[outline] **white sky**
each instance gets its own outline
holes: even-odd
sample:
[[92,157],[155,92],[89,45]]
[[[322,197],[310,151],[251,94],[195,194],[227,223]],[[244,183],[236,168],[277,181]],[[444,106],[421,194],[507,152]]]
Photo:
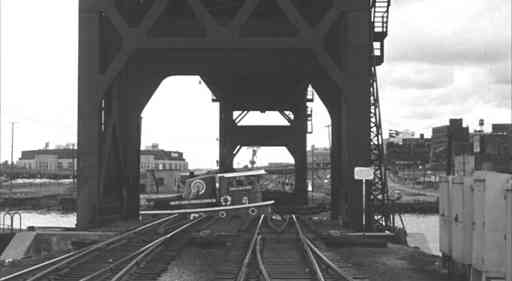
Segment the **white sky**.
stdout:
[[[429,135],[432,126],[445,124],[450,117],[464,118],[467,125],[474,129],[479,118],[485,118],[488,129],[491,123],[509,122],[511,117],[511,0],[393,0],[391,9],[390,33],[386,43],[386,63],[378,69],[385,136],[388,129],[409,129]],[[1,0],[1,90],[2,94],[1,139],[1,160],[10,159],[10,122],[15,121],[15,160],[22,150],[42,148],[48,140],[52,145],[76,142],[77,58],[78,0]],[[218,116],[218,105],[211,102],[211,94],[198,77],[172,77],[165,80],[143,112],[143,146],[156,142],[163,148],[182,150],[192,167],[214,167],[218,154],[217,142],[218,132],[218,119],[204,116]],[[328,116],[318,98],[313,106],[314,118],[314,134],[308,137],[309,145],[328,146]],[[284,149],[267,149],[259,151],[258,164],[270,161],[292,161]],[[245,148],[234,164],[246,165],[251,152]],[[186,98],[176,98],[181,92],[187,92]]]

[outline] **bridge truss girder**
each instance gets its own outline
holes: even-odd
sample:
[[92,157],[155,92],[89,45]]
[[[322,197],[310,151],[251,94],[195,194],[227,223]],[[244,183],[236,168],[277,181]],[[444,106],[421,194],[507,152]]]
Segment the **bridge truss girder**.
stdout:
[[[191,0],[132,0],[80,0],[78,150],[78,227],[87,227],[100,224],[109,219],[136,219],[138,212],[138,154],[140,147],[140,113],[163,79],[172,75],[201,75],[216,96],[231,92],[224,105],[233,104],[242,91],[215,86],[218,75],[225,80],[230,77],[232,82],[243,90],[250,90],[247,83],[234,77],[252,77],[269,87],[273,86],[271,77],[280,77],[284,80],[296,81],[297,85],[312,84],[329,111],[332,121],[332,202],[333,218],[341,217],[345,223],[357,230],[362,227],[362,202],[360,184],[352,178],[353,167],[370,165],[370,120],[370,95],[368,85],[370,59],[370,21],[369,4],[358,0],[335,1],[329,0],[315,2],[312,10],[300,0],[252,0],[240,1],[240,8],[231,18],[206,5],[209,1]],[[291,88],[285,85],[280,91],[273,91],[274,98],[286,101],[301,94],[301,87]],[[305,151],[305,142],[301,141],[290,150]],[[186,8],[188,12],[173,12],[176,7]],[[250,101],[242,101],[244,105],[251,105]],[[176,20],[175,14],[185,15]]]

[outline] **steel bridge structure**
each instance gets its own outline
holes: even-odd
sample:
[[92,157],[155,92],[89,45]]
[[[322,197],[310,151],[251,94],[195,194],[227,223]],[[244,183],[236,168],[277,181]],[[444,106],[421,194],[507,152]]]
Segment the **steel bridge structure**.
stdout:
[[[387,191],[382,163],[382,137],[375,67],[383,62],[383,48],[386,35],[389,0],[364,1],[358,0],[80,0],[79,13],[78,166],[78,207],[77,226],[85,229],[111,220],[130,220],[139,216],[139,156],[141,129],[140,114],[164,78],[176,75],[199,75],[212,92],[220,107],[219,162],[221,172],[233,170],[233,159],[240,146],[282,146],[289,150],[295,161],[295,196],[297,204],[305,204],[307,200],[306,174],[307,170],[306,135],[308,130],[307,89],[311,84],[331,116],[331,152],[332,214],[354,230],[362,230],[363,216],[361,184],[353,179],[353,167],[376,165],[377,180],[369,192],[369,217],[383,217],[378,222],[385,226],[390,221],[386,209]],[[278,111],[287,119],[287,126],[241,126],[235,112]],[[210,118],[193,108],[189,108],[199,118]]]

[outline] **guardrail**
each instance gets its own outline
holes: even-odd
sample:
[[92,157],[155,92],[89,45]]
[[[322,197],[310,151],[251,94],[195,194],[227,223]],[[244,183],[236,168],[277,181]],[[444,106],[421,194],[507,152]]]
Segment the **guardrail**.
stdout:
[[[20,212],[16,211],[7,211],[2,215],[0,223],[0,231],[3,232],[17,232],[22,231],[22,215]],[[19,227],[17,229],[15,226],[15,218],[18,217],[18,222]],[[9,220],[5,219],[9,218]]]

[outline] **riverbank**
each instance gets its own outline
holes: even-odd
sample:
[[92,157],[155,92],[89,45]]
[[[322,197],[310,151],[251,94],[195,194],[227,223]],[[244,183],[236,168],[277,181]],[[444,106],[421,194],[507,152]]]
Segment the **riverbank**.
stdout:
[[37,179],[24,180],[20,179],[9,182],[5,182],[0,185],[0,204],[3,208],[16,209],[22,209],[39,210],[43,209],[50,210],[55,210],[72,211],[76,210],[76,199],[77,195],[76,186],[72,180],[59,180]]
[[393,207],[396,212],[405,214],[409,213],[418,214],[432,214],[434,215],[439,213],[439,195],[438,190],[432,189],[424,189],[416,187],[411,187],[390,181],[388,182],[390,194],[392,194],[399,197],[399,199],[393,202]]
[[[21,228],[26,229],[29,227],[53,227],[74,228],[76,223],[76,212],[67,212],[52,210],[17,210],[21,215]],[[19,227],[18,217],[14,217],[14,227],[17,228]],[[6,211],[0,211],[0,218],[3,220],[4,215]]]

